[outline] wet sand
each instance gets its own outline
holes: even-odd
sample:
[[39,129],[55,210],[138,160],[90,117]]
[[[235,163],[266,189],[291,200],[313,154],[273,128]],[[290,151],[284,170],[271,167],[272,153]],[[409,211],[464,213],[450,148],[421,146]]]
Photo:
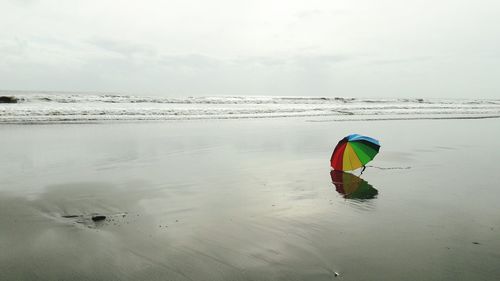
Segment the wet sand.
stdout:
[[[500,196],[499,150],[500,120],[432,120],[349,122],[310,122],[304,119],[276,119],[270,120],[184,121],[154,123],[124,123],[49,125],[1,125],[0,133],[0,280],[372,280],[497,280],[500,276],[500,206],[497,201]],[[335,178],[330,174],[329,158],[337,141],[349,133],[361,133],[378,138],[382,146],[380,153],[361,176],[364,195],[346,194],[348,187],[332,183]],[[92,221],[92,215],[106,215],[106,220]]]

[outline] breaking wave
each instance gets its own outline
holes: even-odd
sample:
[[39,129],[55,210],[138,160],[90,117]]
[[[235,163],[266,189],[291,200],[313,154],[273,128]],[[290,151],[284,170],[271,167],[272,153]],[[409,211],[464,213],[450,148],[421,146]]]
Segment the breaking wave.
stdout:
[[0,91],[0,96],[14,96],[18,102],[14,104],[0,103],[0,123],[35,123],[123,121],[214,119],[309,117],[317,121],[325,120],[331,121],[371,120],[482,118],[500,118],[500,100],[465,99],[461,100],[427,99],[371,99],[336,97],[285,97],[263,96],[230,96],[174,98],[170,97],[151,97],[98,93],[25,92]]

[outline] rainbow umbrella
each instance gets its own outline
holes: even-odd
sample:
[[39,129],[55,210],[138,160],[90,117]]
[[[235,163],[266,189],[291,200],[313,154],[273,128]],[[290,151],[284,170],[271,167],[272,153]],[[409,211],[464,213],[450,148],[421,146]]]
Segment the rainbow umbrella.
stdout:
[[332,170],[330,174],[332,181],[336,188],[336,191],[341,194],[347,199],[373,199],[378,195],[378,191],[371,185],[367,182],[359,177],[350,173],[340,171]]
[[356,134],[351,134],[339,141],[333,152],[331,159],[331,167],[335,170],[345,171],[354,170],[365,166],[368,162],[372,160],[379,151],[380,147],[379,141],[369,137]]

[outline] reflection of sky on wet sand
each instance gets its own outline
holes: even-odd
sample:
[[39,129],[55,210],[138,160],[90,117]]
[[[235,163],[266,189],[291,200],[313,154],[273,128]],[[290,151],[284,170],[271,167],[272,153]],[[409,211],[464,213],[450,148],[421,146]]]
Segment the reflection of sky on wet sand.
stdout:
[[[289,218],[283,217],[280,224],[270,226],[276,222],[273,218],[250,209],[241,211],[233,206],[212,207],[212,213],[200,212],[197,207],[189,208],[173,207],[165,194],[159,193],[132,192],[107,183],[83,182],[48,186],[41,195],[28,199],[20,197],[3,197],[0,206],[2,212],[1,221],[6,230],[1,237],[3,245],[9,245],[10,251],[0,252],[0,261],[13,265],[8,271],[16,273],[5,277],[35,278],[43,266],[44,278],[71,278],[75,272],[83,273],[90,278],[131,279],[146,276],[153,279],[160,278],[187,280],[209,276],[218,279],[221,270],[227,276],[238,278],[255,278],[266,272],[276,275],[270,264],[287,271],[291,265],[314,268],[320,276],[326,274],[313,262],[305,263],[295,256],[314,258],[314,249],[307,245],[307,232],[301,228],[308,225],[300,223],[288,225]],[[62,216],[88,214],[103,214],[114,219],[96,227],[75,223],[74,219]],[[121,214],[126,210],[126,217],[112,215]],[[286,208],[280,211],[286,213]]]
[[[491,150],[499,133],[494,130],[497,121],[438,121],[347,123],[314,123],[279,120],[247,121],[45,126],[8,126],[0,128],[0,142],[11,149],[0,151],[0,225],[0,279],[32,279],[45,280],[82,278],[133,280],[200,280],[257,280],[296,279],[331,280],[333,271],[338,271],[345,280],[370,280],[375,276],[384,276],[384,280],[402,280],[411,272],[426,269],[428,280],[481,279],[498,275],[498,252],[500,245],[496,238],[500,227],[497,202],[499,175],[480,168],[470,174],[470,164],[462,159],[478,160],[494,169],[498,150]],[[350,199],[338,194],[329,175],[329,158],[338,138],[354,131],[379,137],[383,144],[380,154],[369,164],[381,167],[413,167],[409,169],[379,169],[367,167],[360,181],[379,191],[373,199]],[[88,215],[93,213],[105,214],[114,220],[93,227],[62,215]],[[475,146],[469,146],[475,135],[486,132],[484,142]],[[446,145],[436,144],[446,138]],[[464,125],[469,133],[463,134]]]

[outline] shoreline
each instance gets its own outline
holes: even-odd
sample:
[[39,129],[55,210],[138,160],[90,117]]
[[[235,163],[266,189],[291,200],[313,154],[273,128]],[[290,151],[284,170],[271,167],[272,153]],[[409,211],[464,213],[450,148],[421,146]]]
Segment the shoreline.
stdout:
[[[188,117],[176,118],[154,119],[126,119],[122,118],[110,119],[99,119],[85,120],[77,119],[57,120],[53,121],[49,120],[37,121],[4,121],[0,119],[0,125],[41,125],[76,124],[99,124],[128,123],[132,124],[139,123],[159,123],[163,122],[190,121],[206,121],[229,120],[263,120],[267,119],[271,120],[278,119],[294,119],[303,120],[307,122],[358,122],[367,121],[371,122],[376,121],[403,121],[426,120],[468,120],[491,119],[500,118],[500,115],[472,116],[439,116],[391,117],[359,118],[360,116],[356,116],[357,118],[342,118],[325,120],[320,118],[335,116],[339,115],[326,115],[294,115],[290,116],[286,115],[282,116],[242,116],[234,117],[230,116],[226,117],[222,116],[214,117]],[[306,118],[317,118],[315,119],[308,119]]]

